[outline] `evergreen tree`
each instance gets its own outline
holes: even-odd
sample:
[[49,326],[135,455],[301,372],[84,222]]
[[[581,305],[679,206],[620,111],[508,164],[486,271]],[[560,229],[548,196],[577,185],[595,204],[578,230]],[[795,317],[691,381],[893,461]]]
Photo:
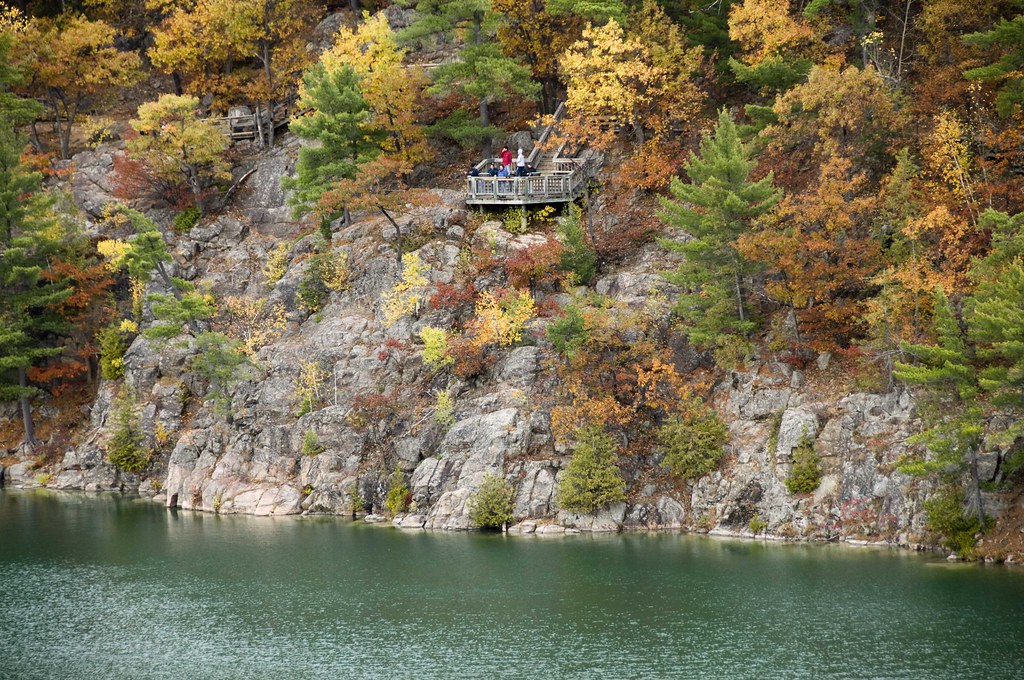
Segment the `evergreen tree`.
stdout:
[[459,118],[459,125],[442,128],[455,139],[482,140],[484,157],[490,157],[492,152],[492,127],[490,121],[490,104],[504,100],[513,94],[533,99],[540,93],[540,85],[532,80],[531,70],[514,59],[504,55],[494,38],[500,16],[492,11],[489,0],[420,0],[416,6],[418,19],[398,36],[405,43],[423,43],[434,38],[449,38],[459,34],[467,36],[457,60],[442,65],[432,71],[434,83],[430,89],[435,93],[445,94],[454,91],[463,93],[477,100],[479,114],[478,129],[474,131],[465,118]]
[[562,476],[558,493],[558,504],[568,510],[592,513],[613,503],[625,500],[625,484],[616,462],[616,447],[613,438],[597,426],[586,426],[575,432],[576,446],[571,459]]
[[502,477],[488,472],[478,489],[472,493],[467,503],[467,511],[471,522],[474,526],[484,529],[499,529],[513,520],[513,507],[515,495],[515,490],[511,483]]
[[1024,76],[1021,71],[1024,67],[1024,15],[1019,15],[1011,19],[1002,19],[989,31],[974,33],[963,36],[963,41],[970,45],[985,47],[999,46],[1005,49],[1004,54],[994,63],[965,71],[963,75],[968,79],[1002,83],[996,99],[996,109],[1002,117],[1009,117],[1024,104]]
[[232,388],[239,382],[250,376],[252,367],[246,355],[241,351],[240,344],[221,333],[213,332],[203,332],[196,337],[195,348],[197,353],[192,362],[192,368],[208,380],[207,399],[212,402],[213,410],[226,418],[229,424],[232,420]]
[[42,175],[25,170],[19,157],[26,144],[8,127],[0,124],[0,300],[4,303],[0,307],[0,401],[19,400],[23,419],[23,445],[31,449],[37,444],[31,410],[31,399],[39,390],[28,383],[28,369],[61,352],[61,347],[52,345],[56,334],[65,327],[53,308],[71,293],[62,282],[46,280],[41,276],[57,246],[56,233],[58,229],[49,197],[41,193]]
[[136,472],[144,468],[148,461],[148,453],[142,446],[144,439],[139,415],[135,400],[135,393],[130,384],[124,384],[121,388],[115,402],[112,417],[114,432],[107,445],[107,455],[110,462],[120,469],[129,472]]
[[918,476],[937,475],[946,485],[956,485],[966,466],[970,475],[971,485],[968,502],[980,525],[984,526],[984,513],[979,483],[978,450],[982,443],[983,431],[982,407],[979,401],[978,374],[974,365],[974,357],[953,307],[940,287],[936,289],[934,311],[935,344],[902,344],[903,349],[918,359],[918,364],[896,363],[896,378],[921,387],[922,410],[927,426],[925,430],[909,439],[910,443],[924,444],[932,455],[927,458],[907,458],[901,461],[900,469],[906,473]]
[[980,374],[979,385],[983,391],[991,394],[991,404],[1009,410],[1016,417],[1006,418],[1007,428],[997,436],[1004,443],[1011,443],[1024,432],[1024,421],[1018,416],[1024,408],[1024,263],[1019,259],[1003,269],[996,279],[983,284],[973,298],[969,316],[970,337],[979,345],[978,356],[985,364]]
[[[312,113],[295,120],[291,126],[291,131],[304,140],[315,143],[301,147],[296,167],[296,177],[283,179],[282,187],[296,191],[290,199],[296,219],[311,211],[319,204],[321,196],[337,182],[344,179],[354,179],[360,166],[378,156],[384,132],[367,126],[372,116],[370,109],[359,88],[359,79],[352,67],[347,65],[331,70],[318,63],[304,73],[301,95],[298,106],[300,110],[312,109]],[[340,216],[343,210],[321,215],[321,221],[327,223]]]
[[12,127],[31,122],[42,112],[43,108],[39,103],[34,100],[21,98],[10,92],[10,87],[21,83],[24,79],[22,73],[10,65],[9,55],[13,40],[12,36],[8,33],[2,33],[0,37],[0,125]]
[[747,336],[756,327],[747,308],[745,278],[752,270],[752,264],[740,256],[736,248],[737,238],[749,229],[752,221],[772,208],[782,195],[772,185],[772,174],[758,181],[750,181],[749,176],[754,166],[738,136],[736,125],[724,108],[720,113],[713,136],[704,136],[700,146],[700,156],[692,155],[686,167],[691,182],[685,184],[676,176],[669,187],[676,200],[663,199],[661,218],[667,225],[685,230],[693,238],[679,241],[661,239],[664,246],[686,257],[677,270],[666,275],[668,279],[687,290],[678,300],[677,313],[690,324],[688,332],[691,342],[700,347],[723,346],[731,336]]

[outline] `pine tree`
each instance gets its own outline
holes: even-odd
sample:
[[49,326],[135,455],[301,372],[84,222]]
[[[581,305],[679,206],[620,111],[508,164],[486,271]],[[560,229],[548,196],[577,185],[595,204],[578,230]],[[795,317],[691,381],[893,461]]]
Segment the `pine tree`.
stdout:
[[974,365],[974,356],[952,306],[941,287],[936,289],[934,307],[935,344],[902,344],[903,349],[918,359],[918,364],[896,363],[895,376],[904,382],[922,387],[922,410],[927,426],[925,430],[909,439],[910,443],[924,444],[932,455],[925,459],[904,459],[900,464],[900,470],[916,476],[938,475],[946,485],[955,485],[966,467],[970,475],[971,484],[969,501],[980,525],[984,527],[984,513],[979,483],[978,452],[983,436],[982,408],[979,399],[978,373]]
[[246,355],[241,351],[240,344],[221,333],[213,332],[203,332],[196,337],[195,348],[197,353],[192,362],[192,369],[209,380],[207,398],[212,402],[213,410],[224,416],[230,424],[232,420],[232,388],[239,382],[250,376],[252,365]]
[[492,103],[503,101],[513,94],[533,99],[540,93],[540,85],[531,79],[531,70],[514,59],[503,55],[495,39],[495,31],[500,17],[491,10],[489,0],[420,0],[416,6],[418,19],[398,36],[402,42],[421,44],[433,39],[466,35],[465,43],[456,60],[442,65],[432,71],[434,83],[430,89],[433,93],[445,94],[456,91],[477,99],[479,116],[479,129],[474,131],[469,128],[467,120],[461,119],[456,134],[466,140],[481,139],[483,144],[483,156],[490,157],[492,150],[490,107]]
[[677,304],[677,313],[691,324],[688,332],[691,342],[700,347],[720,346],[731,336],[747,336],[756,327],[748,309],[744,284],[753,266],[736,251],[736,240],[748,229],[754,219],[770,210],[782,195],[772,185],[772,174],[758,181],[750,181],[749,176],[754,166],[738,136],[737,129],[729,114],[722,109],[713,136],[705,135],[700,146],[700,156],[692,155],[686,167],[691,182],[684,184],[677,176],[670,186],[675,201],[663,199],[661,218],[668,226],[685,229],[692,239],[676,241],[663,239],[661,244],[687,258],[676,271],[666,275],[669,280],[685,289]]
[[142,446],[144,438],[139,415],[135,400],[135,393],[130,384],[124,384],[120,389],[112,413],[113,434],[107,445],[106,451],[109,461],[120,469],[129,472],[136,472],[144,468],[148,461],[148,453]]
[[962,39],[966,44],[982,47],[1001,46],[1006,51],[995,63],[965,71],[963,75],[968,79],[1002,83],[995,102],[997,110],[1002,117],[1009,117],[1024,104],[1024,76],[1021,71],[1024,67],[1024,15],[1019,15],[1010,20],[1002,19],[992,30],[964,35]]
[[32,122],[44,108],[34,100],[20,98],[9,91],[11,86],[19,84],[24,80],[23,74],[10,65],[9,55],[13,40],[12,35],[4,33],[0,35],[0,123],[11,127]]
[[980,374],[979,385],[983,391],[991,394],[992,405],[1006,409],[1016,416],[1005,420],[1010,424],[997,436],[1003,443],[1011,443],[1024,432],[1024,421],[1020,417],[1024,404],[1024,264],[1018,259],[1003,269],[997,278],[983,284],[973,298],[969,316],[970,337],[981,347],[978,351],[979,357],[985,364]]
[[31,410],[31,399],[39,390],[28,383],[28,369],[61,352],[61,347],[53,345],[55,335],[65,327],[53,308],[71,293],[61,281],[48,281],[41,277],[50,256],[57,250],[56,227],[51,200],[41,192],[42,175],[26,171],[19,157],[26,144],[10,128],[0,125],[0,298],[3,302],[0,312],[0,401],[19,400],[23,419],[23,445],[31,449],[37,444]]
[[558,493],[558,504],[568,510],[592,513],[613,503],[625,500],[625,484],[616,462],[616,446],[611,436],[596,426],[587,426],[576,431],[575,436],[577,444],[571,459],[562,476]]
[[[283,180],[282,187],[296,191],[290,200],[297,218],[313,210],[319,203],[321,196],[337,182],[344,179],[354,179],[360,166],[378,156],[383,135],[382,131],[366,126],[372,117],[369,106],[359,90],[359,78],[351,66],[345,65],[337,69],[330,70],[318,63],[304,74],[302,90],[298,106],[299,110],[312,109],[312,113],[292,122],[291,131],[304,140],[319,144],[303,146],[300,150],[296,170],[296,177]],[[321,221],[327,223],[338,217],[339,213],[321,214]]]

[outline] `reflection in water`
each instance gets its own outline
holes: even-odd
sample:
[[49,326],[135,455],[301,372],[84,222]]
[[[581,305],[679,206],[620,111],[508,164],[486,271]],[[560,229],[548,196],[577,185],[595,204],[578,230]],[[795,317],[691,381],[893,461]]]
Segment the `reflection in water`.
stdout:
[[121,496],[0,491],[0,677],[80,678],[481,677],[882,677],[905,678],[1016,677],[1024,659],[1024,573],[1004,568],[933,569],[939,561],[907,553],[826,546],[780,545],[658,534],[548,538],[456,533],[407,532],[324,517],[253,518],[174,511]]

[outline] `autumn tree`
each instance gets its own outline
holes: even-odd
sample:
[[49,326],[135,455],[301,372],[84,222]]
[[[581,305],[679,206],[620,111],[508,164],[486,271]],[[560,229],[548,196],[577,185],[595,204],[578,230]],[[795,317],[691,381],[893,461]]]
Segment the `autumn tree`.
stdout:
[[426,160],[429,154],[422,125],[417,121],[421,114],[420,94],[428,80],[421,68],[403,64],[407,50],[398,46],[396,35],[391,29],[384,13],[368,16],[353,30],[343,25],[335,36],[333,46],[322,55],[321,61],[329,72],[349,65],[359,78],[359,89],[371,113],[369,126],[384,133],[385,137],[379,142],[385,155],[400,159],[410,173],[413,166]]
[[479,117],[475,134],[464,130],[459,135],[466,139],[478,139],[483,146],[483,156],[491,157],[491,105],[515,95],[533,99],[539,92],[539,86],[531,78],[531,70],[515,59],[505,56],[494,39],[497,18],[491,8],[489,0],[420,0],[416,5],[418,15],[415,22],[399,34],[404,43],[424,44],[461,35],[465,40],[456,60],[440,65],[432,71],[433,84],[429,90],[439,95],[457,91],[476,100]]
[[571,0],[530,0],[526,3],[515,0],[491,0],[491,9],[501,17],[496,34],[504,55],[519,59],[531,69],[534,80],[540,84],[541,108],[544,113],[554,113],[561,91],[561,55],[580,37],[587,20],[599,23],[613,17],[622,22],[626,14],[626,6],[617,0],[593,0],[586,2]]
[[42,175],[26,171],[19,158],[26,143],[9,128],[0,127],[0,297],[4,302],[0,312],[0,400],[19,400],[23,422],[23,446],[31,449],[37,445],[30,401],[39,391],[27,381],[29,369],[60,353],[62,348],[55,345],[56,334],[64,329],[64,324],[53,309],[71,293],[61,281],[48,281],[42,275],[57,247],[56,238],[59,234],[52,211],[52,202],[41,190]]
[[684,255],[685,259],[668,279],[685,289],[676,306],[677,313],[689,324],[687,333],[694,344],[704,348],[727,345],[747,336],[755,327],[747,298],[746,279],[753,270],[751,261],[737,251],[737,239],[751,228],[753,221],[771,209],[782,194],[772,186],[771,174],[755,182],[750,177],[754,165],[740,140],[732,117],[723,109],[720,113],[713,135],[705,135],[701,142],[699,155],[692,155],[686,167],[689,183],[674,178],[670,188],[675,200],[663,199],[661,219],[668,225],[685,231],[690,237],[679,240],[662,239],[663,245]]
[[335,215],[345,211],[383,208],[389,210],[425,203],[427,192],[411,190],[409,182],[413,169],[429,157],[424,127],[418,122],[422,112],[421,93],[428,80],[421,69],[402,64],[407,50],[399,47],[385,16],[381,13],[366,19],[354,30],[343,26],[336,35],[334,45],[320,59],[329,72],[350,66],[359,78],[359,90],[365,100],[369,115],[363,127],[374,131],[369,140],[377,144],[380,153],[373,157],[372,149],[366,151],[367,162],[359,164],[354,173],[339,178],[321,197],[317,211],[326,215]]
[[139,136],[129,141],[127,147],[130,156],[143,162],[151,173],[159,179],[187,184],[197,209],[203,211],[204,199],[214,181],[230,179],[230,167],[224,156],[229,144],[227,137],[216,124],[199,116],[199,102],[197,97],[163,95],[156,101],[143,104],[138,108],[138,118],[129,123]]
[[789,3],[776,0],[746,0],[731,5],[729,13],[729,37],[740,45],[740,58],[729,57],[728,63],[737,80],[765,93],[785,90],[799,81],[808,73],[812,63],[810,47],[814,42],[815,36],[810,24],[803,17],[793,16],[789,10]]
[[800,341],[820,351],[845,346],[863,333],[864,303],[872,291],[871,277],[881,268],[880,246],[870,231],[872,213],[877,202],[864,173],[856,171],[847,159],[836,157],[822,166],[820,175],[812,190],[787,196],[771,218],[765,220],[760,229],[742,239],[740,249],[744,256],[768,266],[769,273],[765,288],[771,297],[794,310],[799,320]]
[[58,135],[62,159],[70,158],[71,131],[79,114],[115,94],[119,88],[131,86],[141,78],[140,61],[136,53],[120,51],[115,45],[115,29],[102,21],[91,21],[80,15],[62,15],[55,19],[35,19],[16,39],[16,50],[21,53],[22,63],[28,64],[29,77],[25,82],[26,91],[45,102],[52,119],[54,131]]
[[210,94],[222,103],[220,108],[235,100],[243,90],[246,74],[244,70],[236,68],[235,62],[241,60],[240,49],[230,38],[228,27],[231,15],[218,9],[212,2],[193,3],[166,3],[167,14],[161,23],[153,29],[153,44],[146,55],[157,69],[172,76],[175,84],[175,94],[189,94],[202,98]]
[[601,145],[609,141],[607,135],[603,136],[594,118],[609,117],[632,131],[635,143],[643,146],[651,129],[657,135],[666,131],[673,125],[691,120],[698,110],[702,95],[690,78],[700,65],[700,50],[685,47],[678,32],[661,10],[649,3],[635,16],[636,34],[629,34],[613,19],[603,26],[590,25],[583,31],[582,39],[571,46],[563,56],[562,63],[567,82],[566,108],[575,120],[572,135]]
[[[157,67],[184,78],[186,91],[199,96],[210,93],[227,100],[243,96],[270,112],[276,104],[284,100],[294,82],[309,63],[310,56],[306,49],[306,37],[316,18],[314,6],[306,0],[199,0],[194,6],[184,5],[176,8],[154,33],[154,46],[149,55]],[[259,64],[255,74],[242,69],[236,70],[237,62]],[[273,145],[273,124],[265,132]]]
[[906,113],[898,107],[896,97],[875,70],[851,67],[837,71],[826,67],[813,67],[806,82],[792,88],[776,99],[771,112],[772,122],[759,133],[757,143],[764,148],[760,156],[762,163],[773,170],[783,185],[798,190],[818,173],[820,165],[835,155],[847,158],[872,181],[878,181],[891,167],[894,152],[905,145],[900,144]]

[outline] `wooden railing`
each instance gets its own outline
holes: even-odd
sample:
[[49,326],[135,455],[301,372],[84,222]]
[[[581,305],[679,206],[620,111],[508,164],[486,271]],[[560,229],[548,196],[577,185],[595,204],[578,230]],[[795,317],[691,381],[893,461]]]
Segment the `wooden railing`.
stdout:
[[247,107],[239,107],[231,111],[229,115],[210,119],[213,123],[217,125],[232,142],[246,140],[265,140],[268,136],[268,132],[271,125],[275,130],[287,124],[290,119],[291,109],[289,104],[285,103],[274,107],[273,112],[257,106],[255,112],[250,112]]
[[504,178],[487,176],[479,177],[467,177],[467,204],[478,205],[548,203],[568,202],[574,200],[580,193],[592,170],[589,164],[575,159],[556,159],[556,167],[566,167],[565,171],[558,170],[553,174],[549,174]]
[[[560,157],[566,146],[564,142],[555,150],[552,158],[553,172],[522,177],[503,178],[491,176],[467,177],[466,202],[471,205],[496,205],[509,204],[514,205],[567,202],[574,200],[580,193],[585,183],[592,174],[593,168],[580,159]],[[545,128],[525,162],[535,166],[543,153],[543,146],[549,139],[555,126],[564,116],[564,104],[560,103],[554,114],[552,123]],[[483,173],[489,166],[493,159],[485,159],[474,167]]]

